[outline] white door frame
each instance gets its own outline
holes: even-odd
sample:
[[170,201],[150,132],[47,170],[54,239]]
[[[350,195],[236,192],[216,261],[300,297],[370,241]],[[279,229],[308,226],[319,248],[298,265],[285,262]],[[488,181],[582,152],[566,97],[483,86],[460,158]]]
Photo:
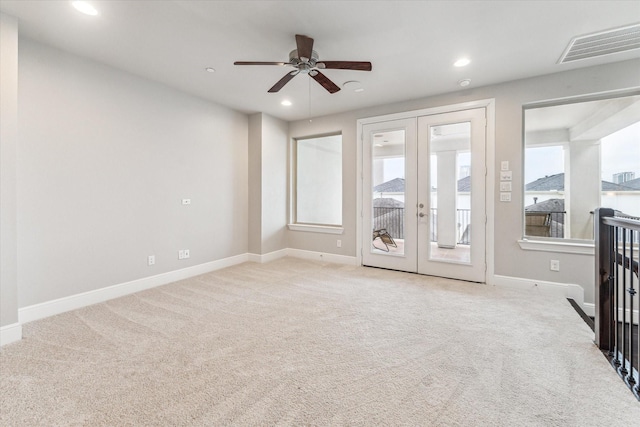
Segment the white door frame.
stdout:
[[439,114],[478,108],[486,108],[486,169],[487,167],[485,201],[487,220],[485,227],[486,241],[485,251],[487,268],[486,279],[486,284],[494,284],[494,261],[494,237],[495,223],[494,225],[496,168],[495,153],[495,99],[485,99],[475,101],[417,110],[365,118],[357,120],[357,209],[358,213],[356,224],[356,255],[359,265],[363,265],[363,238],[362,234],[363,216],[362,208],[363,204],[363,125],[387,121],[411,118],[416,118],[420,116]]

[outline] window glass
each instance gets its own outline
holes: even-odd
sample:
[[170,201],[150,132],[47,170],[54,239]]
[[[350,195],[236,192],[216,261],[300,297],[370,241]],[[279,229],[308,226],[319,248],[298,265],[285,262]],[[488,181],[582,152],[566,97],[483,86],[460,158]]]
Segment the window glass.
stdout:
[[593,240],[593,211],[599,207],[608,207],[633,216],[640,216],[640,95],[635,93],[627,96],[529,108],[525,107],[524,120],[525,161],[524,206],[525,224],[524,235],[530,237],[576,239]]
[[295,177],[295,222],[301,224],[332,225],[342,225],[342,135],[332,135],[295,140],[295,150],[296,154],[295,163],[296,170]]

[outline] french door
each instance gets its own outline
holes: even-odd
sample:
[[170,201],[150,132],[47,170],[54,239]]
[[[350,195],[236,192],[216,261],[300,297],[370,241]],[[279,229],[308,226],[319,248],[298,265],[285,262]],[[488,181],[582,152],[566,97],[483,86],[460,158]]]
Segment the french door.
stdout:
[[363,125],[363,165],[362,258],[365,265],[480,282],[485,282],[485,226],[486,220],[485,197],[485,108],[473,109]]

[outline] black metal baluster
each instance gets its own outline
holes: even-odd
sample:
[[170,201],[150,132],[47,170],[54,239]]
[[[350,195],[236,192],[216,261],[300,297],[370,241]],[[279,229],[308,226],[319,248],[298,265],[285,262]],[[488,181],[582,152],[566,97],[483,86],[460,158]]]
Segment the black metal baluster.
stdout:
[[619,318],[619,311],[618,311],[620,303],[619,292],[619,272],[617,262],[619,255],[618,251],[619,249],[619,235],[620,229],[617,227],[612,227],[615,241],[614,244],[612,258],[614,261],[614,268],[611,270],[614,277],[614,295],[615,299],[613,312],[613,316],[615,335],[615,344],[613,349],[614,357],[611,364],[617,369],[621,364],[619,358],[620,343]]
[[630,309],[629,332],[629,345],[630,349],[629,360],[629,373],[625,380],[628,386],[632,388],[635,383],[634,372],[633,368],[635,359],[634,354],[633,338],[634,298],[636,291],[634,288],[634,280],[633,267],[634,253],[633,249],[634,243],[634,232],[629,229],[629,260],[628,264],[629,272],[629,278],[630,285],[627,292],[630,294],[630,304],[629,311]]
[[[638,353],[636,356],[636,387],[631,389],[638,400],[640,400],[640,299],[638,305],[638,326],[636,329],[636,339],[638,343]],[[637,274],[640,274],[640,231],[631,232],[635,235],[635,240],[638,245],[638,252],[636,255],[638,258],[638,262],[636,265],[636,282],[638,285],[638,289],[640,289],[640,279]],[[631,274],[631,287],[633,290],[633,257],[632,255],[630,264]],[[631,246],[633,256],[633,239]],[[631,371],[633,374],[633,365]],[[633,322],[631,326],[633,329]]]
[[[609,232],[608,235],[607,250],[610,251],[612,256],[609,256],[608,277],[608,289],[607,291],[609,295],[609,313],[613,314],[616,307],[614,283],[614,273],[616,266],[616,252],[615,247],[617,240],[613,232]],[[616,351],[616,342],[617,326],[615,322],[615,316],[610,316],[608,320],[610,329],[609,338],[609,350],[608,354],[612,361],[616,359],[617,352]],[[610,230],[614,231],[612,226],[607,226]]]
[[[626,368],[627,360],[627,346],[626,309],[627,305],[626,298],[626,292],[625,288],[627,275],[626,272],[625,263],[627,252],[627,230],[622,228],[622,252],[621,256],[622,274],[622,363],[618,370],[619,374],[624,378],[628,373]],[[628,333],[630,339],[630,332],[629,334]]]

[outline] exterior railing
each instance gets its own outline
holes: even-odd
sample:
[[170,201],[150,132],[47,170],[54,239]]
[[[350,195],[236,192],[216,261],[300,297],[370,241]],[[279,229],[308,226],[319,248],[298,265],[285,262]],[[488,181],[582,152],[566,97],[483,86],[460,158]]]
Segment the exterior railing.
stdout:
[[638,324],[640,320],[638,294],[640,286],[638,280],[638,266],[640,234],[640,218],[633,218],[607,208],[598,208],[595,212],[595,255],[596,265],[595,274],[596,278],[595,301],[595,341],[598,346],[610,359],[612,365],[640,401],[640,379],[638,373],[640,362],[640,350]]
[[[399,207],[373,207],[373,230],[386,229],[389,234],[395,239],[404,239],[404,220],[405,208]],[[467,245],[471,244],[470,237],[471,209],[457,209],[458,244]],[[437,208],[431,208],[430,223],[430,227],[431,233],[430,238],[432,242],[437,242]]]
[[388,207],[373,207],[373,230],[386,229],[389,234],[395,239],[404,239],[404,216],[405,208]]
[[[471,220],[471,209],[457,209],[456,215],[458,232],[457,237],[457,244],[466,245],[471,245],[471,230],[470,226]],[[437,208],[431,208],[430,223],[431,236],[430,237],[432,242],[437,242]]]

